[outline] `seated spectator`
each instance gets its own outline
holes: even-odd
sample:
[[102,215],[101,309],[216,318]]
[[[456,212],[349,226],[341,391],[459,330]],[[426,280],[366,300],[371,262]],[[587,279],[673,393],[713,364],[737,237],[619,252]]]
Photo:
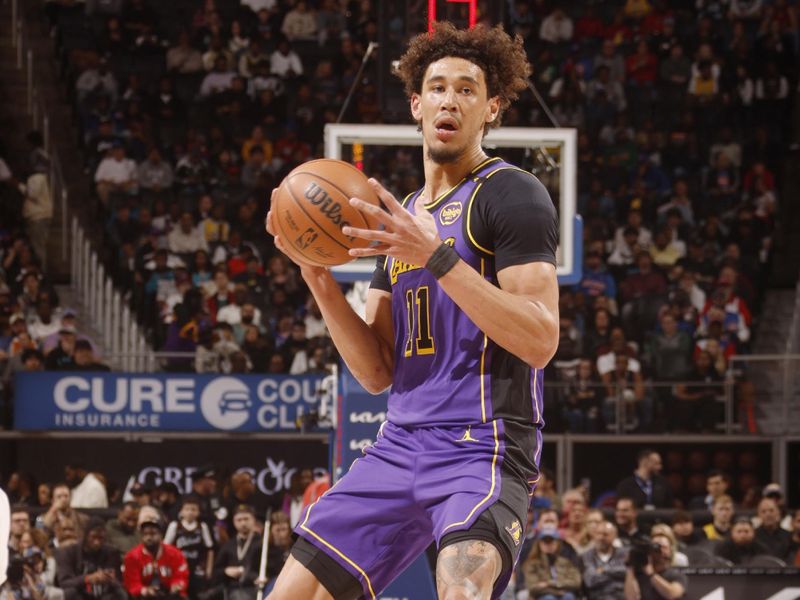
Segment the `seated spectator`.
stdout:
[[604,418],[608,427],[616,427],[617,417],[621,413],[621,424],[617,425],[627,430],[648,427],[652,419],[652,400],[645,394],[645,390],[639,362],[621,353],[614,353],[614,369],[603,377],[607,394],[604,407]]
[[791,532],[792,536],[787,564],[791,566],[800,566],[800,508],[794,512],[792,519],[792,530]]
[[755,530],[752,523],[748,517],[744,516],[737,516],[730,530],[730,537],[723,540],[720,545],[716,548],[716,554],[736,565],[744,564],[749,560],[756,556],[770,554],[769,548],[755,538]]
[[202,231],[195,225],[193,217],[190,211],[184,211],[181,216],[177,227],[173,229],[167,237],[170,251],[176,254],[190,254],[201,250],[208,251],[208,245]]
[[689,547],[694,546],[706,541],[707,539],[703,531],[695,528],[691,514],[685,511],[678,510],[674,513],[672,521],[672,530],[675,536],[677,543],[677,548],[683,550]]
[[291,79],[303,75],[303,66],[300,57],[291,47],[289,40],[284,38],[278,44],[277,48],[270,56],[270,72],[284,79]]
[[[655,599],[676,599],[685,597],[688,590],[688,579],[686,575],[670,565],[669,559],[665,555],[669,551],[664,549],[664,545],[661,552],[648,552],[646,556],[636,559],[629,556],[624,585],[624,600],[638,600],[642,598]],[[663,540],[667,546],[669,540]]]
[[573,20],[561,9],[555,9],[542,20],[539,32],[539,38],[543,41],[554,44],[558,44],[564,42],[569,42],[573,36]]
[[690,358],[693,350],[693,343],[689,335],[678,329],[678,324],[675,318],[671,313],[667,312],[660,318],[661,334],[655,336],[650,340],[647,351],[650,358],[654,379],[661,381],[675,381],[684,379],[689,375],[691,368]]
[[593,360],[581,359],[578,364],[577,371],[574,379],[569,381],[563,409],[563,413],[568,425],[569,431],[576,433],[595,433],[600,431],[602,419],[601,408],[600,382],[596,378]]
[[595,251],[591,251],[587,253],[583,273],[583,278],[575,291],[582,291],[590,298],[596,297],[601,295],[607,297],[614,304],[617,293],[616,284],[613,277],[607,270],[604,264],[600,253]]
[[590,102],[596,98],[602,92],[618,113],[624,111],[627,105],[627,102],[624,89],[620,81],[611,79],[609,68],[604,65],[599,65],[595,72],[596,77],[588,83],[586,96]]
[[288,558],[293,543],[291,533],[288,515],[280,511],[276,511],[271,515],[270,533],[267,568],[267,579],[271,580],[278,576]]
[[157,197],[162,196],[166,199],[171,197],[171,189],[174,178],[172,167],[168,162],[162,159],[161,152],[156,146],[152,146],[148,152],[147,160],[143,161],[138,167],[138,182],[144,196],[151,201]]
[[112,103],[116,102],[118,91],[118,84],[116,78],[109,68],[108,61],[104,58],[100,58],[95,66],[88,68],[80,74],[75,83],[75,88],[79,104],[83,105],[86,100],[91,96],[105,95],[110,99]]
[[19,554],[20,550],[20,541],[23,535],[30,530],[31,524],[30,515],[26,507],[22,506],[15,506],[11,508],[10,514],[9,529],[8,548],[15,554]]
[[651,540],[661,546],[662,550],[662,556],[671,566],[680,568],[689,566],[689,562],[687,557],[683,552],[679,551],[677,539],[671,527],[664,523],[658,523],[651,528]]
[[668,481],[661,476],[662,460],[659,453],[651,449],[644,449],[637,454],[637,467],[631,476],[624,478],[617,486],[616,492],[618,497],[627,497],[632,499],[637,508],[651,509],[656,508],[672,508],[674,504],[673,496]]
[[55,532],[56,526],[60,523],[69,522],[73,529],[76,536],[82,538],[85,531],[85,527],[88,521],[87,516],[75,510],[70,506],[71,498],[71,492],[70,487],[66,484],[55,484],[52,490],[52,501],[47,511],[36,517],[36,527],[42,528],[50,532]]
[[139,527],[142,543],[133,548],[125,555],[124,584],[126,591],[131,598],[155,597],[160,598],[187,598],[189,573],[186,560],[178,548],[162,542],[162,532],[160,523],[152,521],[143,521]]
[[247,471],[241,470],[231,474],[224,498],[224,504],[227,509],[228,517],[226,520],[229,535],[235,535],[235,529],[233,526],[233,515],[237,507],[241,505],[247,505],[253,508],[257,514],[262,514],[266,509],[266,505],[261,501],[260,496],[257,492],[257,487],[252,475]]
[[105,486],[98,476],[94,473],[87,471],[84,464],[79,461],[72,461],[65,466],[65,479],[72,489],[71,496],[71,508],[108,508],[108,503],[107,494]]
[[[31,588],[35,590],[33,597],[38,597],[44,600],[65,600],[64,592],[61,588],[54,586],[55,572],[55,561],[46,555],[49,550],[47,544],[47,535],[40,530],[33,530],[23,535],[22,542],[23,550],[21,554],[25,562],[26,574],[30,579]],[[34,542],[32,534],[39,534],[41,538],[39,543]]]
[[623,549],[615,546],[617,538],[617,530],[614,524],[603,520],[597,527],[592,538],[592,547],[581,556],[581,566],[583,583],[586,592],[587,600],[611,600],[622,597],[625,577],[627,552]]
[[37,345],[41,345],[47,337],[59,331],[61,327],[61,320],[59,316],[53,314],[54,307],[49,301],[44,300],[37,303],[36,310],[36,315],[32,321],[28,324],[28,331],[31,337]]
[[281,28],[281,32],[291,41],[316,41],[317,33],[317,21],[315,11],[309,8],[305,1],[300,1],[289,11],[285,15]]
[[306,468],[295,471],[290,482],[290,487],[284,495],[281,510],[290,516],[290,521],[294,527],[299,520],[303,509],[303,495],[306,488],[313,480],[313,475],[311,469]]
[[715,498],[714,502],[711,509],[711,513],[713,518],[712,522],[703,527],[703,531],[709,540],[723,540],[727,538],[731,530],[731,524],[734,513],[734,505],[730,496],[726,495],[722,495]]
[[139,543],[139,538],[137,530],[137,525],[140,509],[139,503],[128,501],[119,510],[116,518],[109,520],[106,524],[108,543],[119,551],[120,557],[124,556]]
[[767,547],[768,553],[782,560],[789,560],[789,552],[792,538],[792,534],[781,527],[781,514],[777,502],[772,498],[765,497],[759,502],[757,510],[757,515],[761,523],[759,527],[755,529],[755,539]]
[[655,264],[660,267],[665,269],[677,263],[685,254],[685,250],[680,243],[675,241],[669,228],[663,227],[656,233],[653,243],[650,247],[650,254]]
[[653,267],[653,260],[649,252],[643,251],[637,255],[636,262],[638,269],[626,277],[620,284],[620,297],[623,304],[622,309],[622,318],[625,331],[629,333],[635,331],[642,332],[651,330],[660,306],[666,298],[667,288],[667,282],[663,275]]
[[103,521],[93,516],[86,525],[85,534],[80,542],[58,548],[55,553],[59,586],[64,590],[66,600],[126,600],[125,590],[121,587],[120,558],[118,551],[106,543],[106,533]]
[[617,530],[618,538],[623,547],[629,547],[633,544],[646,538],[646,534],[638,528],[637,517],[637,510],[633,499],[626,497],[619,497],[616,502],[615,508],[614,519]]
[[603,41],[600,53],[594,57],[594,71],[596,72],[602,67],[606,67],[609,71],[609,76],[611,80],[618,82],[624,82],[625,76],[625,61],[617,49],[617,46],[613,40],[608,39]]
[[536,542],[530,554],[521,566],[529,596],[538,600],[574,600],[581,587],[581,574],[577,567],[569,560],[559,555],[560,535],[557,529],[544,529],[538,533]]
[[715,425],[719,418],[720,408],[716,400],[723,392],[722,384],[723,378],[714,367],[711,354],[707,351],[700,351],[695,357],[692,370],[686,379],[688,383],[677,384],[674,390],[674,409],[671,420],[672,427],[679,430],[698,431],[714,431]]
[[82,371],[110,371],[111,369],[106,365],[96,360],[91,343],[87,340],[76,340],[74,348],[74,369]]
[[233,79],[237,76],[236,72],[230,69],[228,59],[223,56],[217,56],[214,61],[212,70],[206,75],[201,84],[200,89],[200,95],[205,98],[222,93],[230,89],[232,85]]
[[203,65],[202,54],[196,49],[191,46],[191,39],[189,33],[185,30],[180,32],[177,45],[171,47],[167,50],[166,57],[166,65],[168,71],[177,73],[183,75],[189,75],[198,73],[203,71]]
[[708,473],[706,480],[706,488],[707,494],[704,496],[699,496],[691,499],[688,506],[689,510],[696,510],[705,509],[710,511],[717,497],[727,494],[730,486],[730,477],[725,473],[719,470],[715,469]]
[[573,505],[567,516],[567,526],[561,531],[562,539],[571,545],[579,555],[588,550],[591,546],[591,540],[588,533],[586,521],[587,515],[587,509],[584,503]]
[[100,162],[94,177],[97,193],[104,206],[108,207],[111,194],[115,193],[124,194],[135,193],[138,188],[138,184],[136,164],[133,160],[126,158],[126,151],[121,142],[114,142],[109,154]]
[[256,524],[253,508],[247,505],[241,505],[235,509],[233,516],[233,524],[236,531],[236,535],[223,544],[214,565],[214,573],[215,579],[222,582],[228,598],[242,600],[252,600],[256,595],[255,581],[259,571],[260,546],[259,541],[260,537],[255,530]]

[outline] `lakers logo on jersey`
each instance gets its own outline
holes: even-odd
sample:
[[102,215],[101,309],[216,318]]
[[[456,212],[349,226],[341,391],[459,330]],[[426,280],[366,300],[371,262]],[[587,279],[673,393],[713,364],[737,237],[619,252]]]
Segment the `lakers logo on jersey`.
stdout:
[[504,527],[504,528],[514,541],[515,546],[519,546],[521,540],[522,530],[521,526],[519,521],[514,521],[510,527]]
[[456,222],[462,214],[463,207],[461,201],[454,201],[445,205],[439,212],[439,221],[444,226],[450,225]]

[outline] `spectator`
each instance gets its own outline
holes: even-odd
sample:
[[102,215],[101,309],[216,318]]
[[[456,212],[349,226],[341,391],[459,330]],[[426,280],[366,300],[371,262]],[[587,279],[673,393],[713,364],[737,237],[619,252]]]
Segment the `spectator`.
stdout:
[[542,41],[557,44],[564,42],[569,42],[573,36],[573,20],[561,9],[555,9],[546,17],[542,21],[539,32],[539,36]]
[[637,456],[637,467],[633,474],[620,482],[617,487],[617,497],[627,497],[632,499],[636,507],[648,509],[659,508],[672,508],[674,503],[671,490],[668,481],[661,476],[662,460],[659,453],[651,449],[643,449]]
[[306,2],[301,0],[290,10],[286,13],[281,27],[281,31],[289,41],[315,41],[317,36],[317,21],[315,11],[309,8]]
[[744,516],[738,516],[730,529],[730,537],[724,539],[716,549],[716,554],[736,565],[744,564],[750,559],[756,556],[771,554],[768,548],[755,538],[755,530],[749,518]]
[[267,508],[259,500],[257,496],[257,489],[252,475],[247,471],[242,470],[236,472],[231,475],[229,484],[224,502],[229,517],[226,522],[230,536],[235,534],[232,517],[237,507],[241,505],[251,506],[257,513],[261,514]]
[[98,361],[94,355],[93,349],[91,343],[87,340],[84,339],[75,341],[74,350],[74,369],[82,371],[110,371],[111,369],[106,365]]
[[305,468],[297,471],[292,475],[289,489],[284,496],[281,510],[290,516],[290,522],[294,528],[301,517],[303,507],[303,495],[306,488],[313,480],[313,475],[311,469]]
[[70,506],[71,498],[71,492],[70,488],[67,484],[63,483],[54,485],[52,491],[52,501],[47,511],[37,516],[35,525],[53,533],[59,523],[69,522],[73,528],[76,536],[82,539],[88,519],[87,516],[75,510]]
[[101,161],[94,176],[97,194],[104,206],[109,207],[110,198],[112,194],[122,194],[135,193],[138,188],[137,171],[135,162],[126,157],[126,151],[121,142],[115,141],[108,155]]
[[730,477],[725,473],[719,470],[715,469],[708,473],[706,480],[706,488],[707,494],[703,497],[696,497],[691,499],[688,508],[694,510],[698,510],[702,509],[711,510],[716,499],[721,496],[727,494],[730,486]]
[[583,585],[586,591],[587,600],[617,600],[623,593],[624,582],[626,573],[626,551],[614,545],[617,538],[617,529],[613,523],[603,521],[598,526],[593,536],[593,546],[581,556]]
[[581,586],[581,573],[573,563],[559,554],[560,535],[557,529],[545,529],[538,532],[536,545],[521,567],[524,574],[525,584],[531,598],[539,600],[574,600]]
[[26,507],[20,506],[16,506],[11,508],[10,516],[10,520],[8,544],[9,549],[15,553],[19,553],[20,540],[23,535],[30,530],[30,515]]
[[106,543],[106,532],[103,520],[93,516],[86,525],[84,537],[81,542],[61,547],[55,553],[59,586],[64,590],[66,600],[125,600],[127,597],[121,585],[120,558],[118,551]]
[[213,70],[209,71],[203,80],[200,87],[200,95],[205,98],[220,94],[228,90],[232,87],[233,79],[237,76],[236,72],[230,69],[229,60],[224,56],[220,55],[215,58],[213,62]]
[[125,588],[131,598],[157,597],[162,598],[187,598],[189,572],[186,560],[180,550],[171,545],[162,542],[161,525],[157,522],[145,521],[139,526],[142,542],[127,553],[124,562],[124,582]]
[[119,510],[115,519],[109,520],[106,524],[108,543],[116,549],[122,558],[140,542],[137,530],[137,526],[140,510],[139,504],[130,500],[124,504]]
[[711,354],[707,351],[700,351],[695,357],[692,371],[687,378],[688,383],[676,385],[674,392],[674,406],[672,427],[677,430],[689,430],[714,431],[715,424],[718,420],[719,409],[717,399],[721,395],[723,378],[714,367]]
[[695,528],[691,514],[685,511],[678,511],[674,513],[672,521],[672,529],[678,545],[677,548],[683,550],[689,547],[694,546],[706,541],[707,539],[703,531]]
[[177,45],[171,47],[167,50],[166,57],[166,62],[167,70],[182,75],[191,75],[201,72],[203,68],[202,54],[196,49],[191,46],[190,35],[186,30],[180,32]]
[[82,462],[74,461],[65,465],[65,480],[72,487],[71,498],[71,508],[108,508],[108,502],[106,490],[104,485],[96,475],[87,471]]
[[608,272],[603,264],[601,255],[595,251],[589,251],[586,256],[583,278],[576,289],[585,293],[588,297],[593,298],[599,296],[606,296],[613,305],[617,294],[616,284],[612,275]]
[[147,199],[151,201],[158,197],[169,199],[171,194],[171,189],[174,177],[172,168],[170,164],[162,159],[161,152],[156,146],[152,146],[148,152],[147,160],[142,162],[138,168],[137,178],[143,194]]
[[192,489],[191,493],[200,499],[200,520],[206,523],[213,532],[217,520],[215,512],[223,506],[216,491],[217,490],[216,471],[213,466],[205,465],[197,469],[192,476]]
[[100,58],[96,66],[91,67],[82,72],[76,81],[75,86],[78,102],[82,104],[92,95],[104,95],[110,98],[112,103],[116,101],[118,93],[118,84],[115,76],[109,69],[108,61],[104,58]]
[[276,511],[271,515],[270,529],[269,550],[267,566],[267,579],[271,580],[279,574],[288,559],[292,544],[291,530],[288,515],[280,511]]
[[755,529],[755,539],[762,544],[768,549],[768,553],[782,560],[789,560],[789,552],[792,538],[792,534],[781,527],[781,515],[779,507],[776,501],[772,498],[762,498],[758,504],[757,515],[761,523],[759,527]]
[[169,250],[176,254],[190,254],[202,250],[208,252],[208,246],[202,231],[195,225],[192,214],[188,211],[184,211],[181,216],[177,227],[172,230],[168,236]]
[[787,564],[795,566],[800,566],[800,509],[794,511],[794,514],[792,520],[791,542]]
[[734,505],[730,496],[726,495],[716,496],[711,509],[711,513],[713,518],[712,522],[703,527],[703,531],[709,540],[722,540],[726,539],[731,529],[731,524],[734,513]]
[[562,539],[571,545],[579,555],[588,550],[591,545],[591,540],[588,533],[586,521],[587,515],[587,509],[584,503],[574,504],[567,516],[567,526],[561,531]]
[[636,505],[633,499],[628,497],[618,497],[615,507],[614,519],[617,528],[618,538],[623,547],[628,547],[640,541],[646,537],[646,534],[638,528],[637,519],[637,512]]
[[601,51],[594,59],[594,72],[598,71],[602,67],[606,67],[609,71],[609,76],[612,81],[620,82],[624,82],[625,78],[625,62],[623,58],[617,51],[617,47],[613,40],[607,39],[602,42]]
[[233,522],[236,532],[235,536],[222,545],[214,567],[215,578],[223,583],[226,592],[226,596],[232,600],[252,600],[256,595],[255,581],[258,575],[260,552],[259,536],[255,530],[256,523],[253,508],[246,505],[241,505],[235,509],[233,516]]
[[270,72],[284,79],[292,79],[303,74],[303,66],[299,56],[291,47],[288,39],[282,39],[278,44],[277,48],[270,56]]
[[651,340],[649,347],[649,352],[653,369],[653,374],[656,379],[662,381],[675,381],[686,378],[691,371],[690,361],[693,345],[689,335],[678,329],[678,324],[674,316],[670,313],[665,313],[660,320],[662,333]]

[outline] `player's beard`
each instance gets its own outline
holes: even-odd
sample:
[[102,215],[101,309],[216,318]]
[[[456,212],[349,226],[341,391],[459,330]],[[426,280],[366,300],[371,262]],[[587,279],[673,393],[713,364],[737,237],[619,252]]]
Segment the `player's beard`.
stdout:
[[463,147],[451,148],[446,147],[438,149],[434,149],[429,146],[427,154],[428,159],[437,164],[445,164],[457,162],[466,152],[466,146]]

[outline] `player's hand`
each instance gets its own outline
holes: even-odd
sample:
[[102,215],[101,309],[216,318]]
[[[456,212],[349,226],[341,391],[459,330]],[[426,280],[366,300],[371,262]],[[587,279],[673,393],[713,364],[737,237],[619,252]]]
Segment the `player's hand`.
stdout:
[[354,257],[388,255],[407,263],[424,267],[430,257],[443,241],[439,237],[433,217],[424,206],[424,200],[421,194],[415,203],[415,216],[406,210],[377,180],[370,178],[369,183],[388,211],[357,198],[352,198],[349,203],[357,209],[372,216],[375,220],[384,226],[383,230],[362,229],[349,226],[341,228],[344,234],[354,236],[377,243],[365,248],[349,249],[349,254]]
[[[265,222],[265,228],[268,233],[273,236],[275,245],[280,251],[301,268],[301,271],[316,272],[327,270],[325,268],[303,261],[302,258],[293,253],[276,232],[277,230],[271,209],[267,214]],[[278,188],[274,188],[271,194],[271,205],[274,203]]]

